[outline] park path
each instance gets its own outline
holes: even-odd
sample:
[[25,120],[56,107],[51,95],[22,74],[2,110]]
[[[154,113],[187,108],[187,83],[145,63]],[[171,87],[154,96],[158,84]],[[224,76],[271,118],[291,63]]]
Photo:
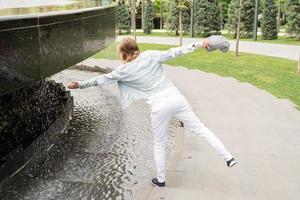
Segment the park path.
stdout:
[[[296,200],[300,197],[300,113],[289,100],[279,99],[264,90],[259,89],[248,83],[244,83],[229,77],[223,77],[203,71],[165,65],[166,74],[186,97],[197,115],[225,144],[239,162],[235,167],[229,169],[205,141],[191,132],[182,128],[177,128],[175,143],[171,148],[170,154],[167,165],[167,188],[153,188],[149,182],[155,174],[153,169],[146,179],[131,188],[136,200],[197,200],[201,199],[218,200],[232,199],[237,200],[267,200]],[[110,68],[114,68],[119,65],[120,61],[90,59],[84,62],[88,65],[95,65]]]
[[[267,43],[254,42],[240,41],[240,51],[243,52],[257,54],[277,57],[290,59],[293,60],[297,60],[299,59],[300,51],[300,46],[292,45],[275,44]],[[137,41],[141,43],[163,44],[172,45],[179,45],[179,38],[177,37],[161,37],[141,36],[137,36]],[[183,38],[183,44],[187,44],[202,40],[204,39],[194,38]],[[230,50],[234,50],[235,48],[235,41],[231,40],[230,43]],[[118,36],[116,41],[120,41],[123,38],[129,36]]]

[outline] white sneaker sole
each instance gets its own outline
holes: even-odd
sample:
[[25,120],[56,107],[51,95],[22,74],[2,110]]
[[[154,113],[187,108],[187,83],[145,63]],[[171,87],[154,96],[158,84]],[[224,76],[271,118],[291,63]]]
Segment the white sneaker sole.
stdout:
[[236,163],[237,165],[237,161],[235,160],[231,162],[229,166],[230,168],[234,166]]

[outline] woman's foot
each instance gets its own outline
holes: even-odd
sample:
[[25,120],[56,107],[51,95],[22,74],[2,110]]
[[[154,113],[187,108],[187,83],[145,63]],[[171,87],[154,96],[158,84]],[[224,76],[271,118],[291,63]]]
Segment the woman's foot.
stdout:
[[164,187],[165,187],[165,182],[159,182],[157,178],[153,178],[151,183],[153,186]]
[[233,165],[237,164],[237,162],[233,157],[231,160],[227,161],[227,166],[230,167],[235,166]]

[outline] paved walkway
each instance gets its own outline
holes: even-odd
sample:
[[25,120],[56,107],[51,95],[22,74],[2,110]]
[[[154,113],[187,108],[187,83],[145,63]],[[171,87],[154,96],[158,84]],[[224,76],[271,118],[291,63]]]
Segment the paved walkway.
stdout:
[[[252,42],[240,41],[240,51],[243,52],[271,56],[290,59],[293,60],[298,60],[300,55],[300,46],[291,45],[275,44],[266,43]],[[137,41],[141,43],[145,43],[162,44],[174,45],[178,44],[179,46],[179,38],[173,37],[157,37],[141,36],[137,36]],[[187,44],[192,43],[196,41],[202,40],[203,39],[195,38],[184,38],[183,40],[183,44]],[[229,49],[233,51],[235,48],[235,41],[230,41],[231,47]],[[123,38],[129,36],[118,36],[116,41],[119,41]]]
[[[166,29],[153,29],[152,32],[155,33],[166,33],[169,31]],[[278,36],[288,36],[288,33],[284,32],[280,32],[279,31]],[[257,34],[258,35],[262,35],[262,31],[261,33],[260,29],[259,27]],[[143,29],[136,29],[136,32],[144,32]],[[228,31],[224,30],[221,31],[223,35],[223,33],[228,33]],[[130,31],[133,32],[133,30]]]
[[[154,174],[154,170],[145,181],[132,188],[136,200],[197,200],[201,199],[210,200],[225,200],[229,199],[240,200],[260,200],[264,199],[277,200],[299,200],[300,191],[300,113],[290,101],[276,98],[266,91],[257,88],[247,83],[242,83],[232,78],[224,77],[196,70],[191,70],[181,67],[173,67],[165,66],[167,75],[183,93],[200,119],[220,138],[240,163],[233,168],[227,168],[225,164],[207,144],[207,143],[187,130],[178,128],[175,144],[171,150],[167,166],[167,187],[162,189],[150,186],[149,181]],[[100,66],[111,67],[117,66],[121,62],[106,60],[90,60],[90,62]]]

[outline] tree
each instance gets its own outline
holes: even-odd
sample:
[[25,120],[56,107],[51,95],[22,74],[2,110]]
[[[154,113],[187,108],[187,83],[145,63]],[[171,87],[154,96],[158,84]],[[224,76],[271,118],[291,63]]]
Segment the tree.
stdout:
[[136,13],[137,17],[141,17],[141,29],[144,29],[144,9],[145,11],[144,6],[144,2],[146,1],[142,0],[138,0],[140,1],[137,1],[137,5],[136,9],[137,11]]
[[300,1],[298,0],[287,0],[286,3],[286,13],[287,27],[287,31],[291,36],[297,38],[295,39],[300,40]]
[[131,29],[133,30],[134,34],[134,38],[136,41],[136,0],[131,0]]
[[118,17],[119,25],[119,34],[123,33],[122,32],[122,30],[126,31],[126,33],[129,33],[130,31],[130,11],[128,7],[125,2],[125,0],[119,0],[118,5],[118,11],[119,13]]
[[[171,31],[175,31],[176,35],[179,35],[179,11],[178,7],[179,3],[183,4],[188,8],[190,7],[190,5],[189,1],[185,0],[170,0],[169,3],[169,12],[167,29]],[[189,30],[190,26],[190,10],[188,9],[185,10],[182,10],[182,29],[186,34]]]
[[220,12],[219,1],[217,0],[209,0],[211,1],[205,0],[196,0],[195,7],[195,31],[202,36],[208,36],[214,34],[219,34],[219,33],[221,29],[221,17]]
[[141,0],[141,28],[144,29],[144,17],[145,19],[144,15],[144,11],[145,11],[144,7],[145,3],[144,5],[144,0]]
[[239,0],[238,18],[236,34],[236,43],[235,56],[238,57],[239,55],[239,42],[240,38],[241,22],[242,10],[244,5],[243,4],[243,0]]
[[151,0],[147,0],[146,3],[145,7],[144,20],[144,33],[149,34],[150,34],[154,26],[153,21],[153,20],[155,16],[155,12],[153,2]]
[[181,2],[180,1],[178,5],[179,15],[179,23],[180,39],[180,46],[182,46],[182,28],[183,24],[182,19],[182,14],[185,10],[189,9],[188,8],[185,3],[186,2],[182,1]]
[[[243,0],[243,6],[241,10],[241,18],[240,31],[241,37],[249,38],[253,36],[253,32],[254,28],[253,25],[255,9],[255,1],[253,0]],[[238,22],[239,8],[240,4],[239,0],[232,0],[229,6],[228,13],[228,21],[226,25],[226,27],[233,36],[236,37],[237,23]]]
[[221,25],[221,29],[223,29],[223,28],[227,22],[228,20],[228,11],[229,5],[231,0],[220,0],[219,3],[220,11]]
[[167,4],[167,0],[155,0],[155,11],[158,15],[159,13],[160,19],[160,29],[164,28],[163,27],[163,22],[164,16],[162,15],[166,12]]
[[278,33],[277,24],[277,19],[276,21],[277,13],[277,8],[276,4],[274,0],[266,0],[265,5],[264,12],[263,10],[262,27],[262,32],[263,38],[268,40],[277,39],[277,31]]
[[284,10],[283,8],[285,3],[285,0],[277,0],[277,5],[278,9],[277,16],[277,25],[278,31],[279,33],[281,22],[281,12],[285,11]]

